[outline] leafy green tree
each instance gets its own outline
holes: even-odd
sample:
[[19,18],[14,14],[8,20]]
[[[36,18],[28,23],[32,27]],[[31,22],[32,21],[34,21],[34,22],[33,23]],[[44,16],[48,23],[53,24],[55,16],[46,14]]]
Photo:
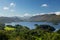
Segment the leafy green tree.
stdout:
[[9,36],[2,30],[0,30],[0,40],[8,40],[9,38]]
[[55,28],[49,25],[41,25],[35,24],[36,28],[34,29],[38,29],[43,30],[48,32],[52,32],[55,31]]

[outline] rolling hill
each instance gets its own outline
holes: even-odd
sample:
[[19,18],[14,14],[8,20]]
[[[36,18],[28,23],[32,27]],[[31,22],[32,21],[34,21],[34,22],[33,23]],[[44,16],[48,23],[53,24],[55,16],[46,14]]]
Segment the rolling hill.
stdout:
[[33,22],[41,22],[39,21],[46,22],[60,22],[60,15],[52,14],[47,14],[43,15],[38,15],[30,17],[0,17],[0,23],[4,23],[15,22],[20,22],[24,21]]
[[20,18],[16,17],[0,17],[0,23],[5,23],[14,22],[18,22],[22,21]]
[[29,19],[31,21],[42,21],[53,22],[60,22],[60,15],[50,14],[46,14],[44,15],[40,15],[34,16]]

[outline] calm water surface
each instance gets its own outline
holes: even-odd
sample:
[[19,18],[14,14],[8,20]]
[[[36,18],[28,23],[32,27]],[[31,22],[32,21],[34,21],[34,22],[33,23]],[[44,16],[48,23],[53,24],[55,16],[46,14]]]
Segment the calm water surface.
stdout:
[[34,24],[37,24],[42,25],[43,24],[50,25],[57,29],[60,29],[60,23],[57,25],[52,24],[54,23],[46,22],[14,22],[10,23],[4,23],[7,25],[13,25],[13,26],[18,24],[21,25],[29,27],[31,29],[35,28]]

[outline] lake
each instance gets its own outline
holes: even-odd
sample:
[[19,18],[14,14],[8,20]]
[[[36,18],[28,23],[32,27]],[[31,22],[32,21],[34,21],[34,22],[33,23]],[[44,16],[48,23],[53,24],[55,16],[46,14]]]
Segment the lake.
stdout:
[[43,24],[46,25],[44,24],[52,26],[57,29],[60,29],[60,23],[57,25],[52,24],[54,23],[48,22],[13,22],[11,23],[5,23],[5,25],[13,25],[13,26],[18,24],[21,25],[29,27],[31,29],[35,28],[34,24],[38,24],[41,25]]

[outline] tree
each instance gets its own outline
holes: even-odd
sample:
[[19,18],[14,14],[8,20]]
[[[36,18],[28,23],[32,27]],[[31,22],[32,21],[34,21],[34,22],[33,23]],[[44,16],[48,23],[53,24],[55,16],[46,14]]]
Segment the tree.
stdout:
[[35,24],[36,28],[35,29],[39,30],[37,29],[43,30],[48,32],[52,32],[55,31],[55,28],[49,25],[41,25]]
[[60,34],[60,29],[56,32]]
[[5,24],[4,23],[0,23],[0,30],[4,30]]
[[7,37],[9,37],[5,32],[0,30],[0,40],[8,40],[9,38]]

